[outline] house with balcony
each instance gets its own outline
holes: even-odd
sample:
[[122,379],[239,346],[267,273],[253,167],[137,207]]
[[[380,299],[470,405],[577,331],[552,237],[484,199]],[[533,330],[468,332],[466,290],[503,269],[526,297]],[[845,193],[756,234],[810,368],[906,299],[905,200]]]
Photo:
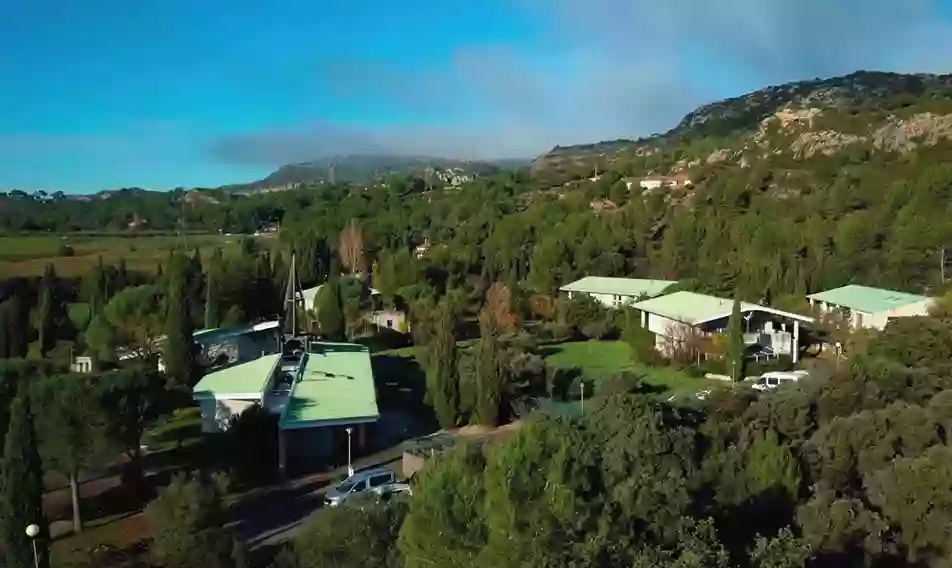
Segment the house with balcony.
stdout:
[[[631,306],[642,313],[642,326],[656,335],[656,350],[667,357],[685,342],[697,340],[701,341],[726,331],[733,308],[734,300],[685,291],[681,291],[635,303]],[[740,302],[740,311],[743,318],[744,341],[748,351],[754,357],[767,357],[785,354],[790,355],[794,363],[798,361],[801,324],[812,324],[814,320],[810,317],[748,302]],[[707,354],[699,352],[699,356]]]
[[859,285],[849,285],[807,296],[810,303],[820,314],[841,314],[851,327],[882,330],[892,318],[927,315],[934,304],[935,299],[925,296]]

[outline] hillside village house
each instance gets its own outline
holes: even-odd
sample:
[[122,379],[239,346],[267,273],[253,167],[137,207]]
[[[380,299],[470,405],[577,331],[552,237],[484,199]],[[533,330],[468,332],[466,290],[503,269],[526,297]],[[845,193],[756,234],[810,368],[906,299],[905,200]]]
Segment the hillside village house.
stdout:
[[560,291],[567,292],[570,299],[580,294],[589,296],[607,307],[616,308],[632,304],[642,299],[655,297],[663,293],[665,289],[676,283],[676,281],[589,276],[561,287]]
[[840,312],[845,316],[853,328],[862,328],[882,330],[891,318],[927,315],[934,303],[934,299],[924,296],[858,285],[850,285],[807,296],[811,304],[824,314]]
[[[642,312],[642,326],[656,335],[656,350],[669,357],[680,343],[687,341],[690,336],[705,338],[725,332],[733,307],[733,300],[690,292],[682,291],[635,303],[632,307]],[[740,309],[743,319],[744,342],[749,351],[767,356],[789,354],[795,363],[798,358],[800,324],[813,323],[813,318],[747,302],[741,302]]]
[[[651,176],[639,179],[639,186],[645,190],[651,190],[664,187],[679,188],[684,188],[692,185],[692,180],[684,175],[678,175],[674,176]],[[625,182],[629,190],[634,183]]]

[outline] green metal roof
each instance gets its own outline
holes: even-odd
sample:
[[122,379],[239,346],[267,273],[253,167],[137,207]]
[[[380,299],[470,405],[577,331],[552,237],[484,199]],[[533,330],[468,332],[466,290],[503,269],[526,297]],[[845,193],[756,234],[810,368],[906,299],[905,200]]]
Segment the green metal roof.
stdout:
[[842,287],[810,295],[808,298],[817,301],[868,313],[877,313],[924,301],[930,299],[925,296],[858,285],[849,285]]
[[193,389],[193,398],[253,398],[262,396],[280,358],[280,354],[272,354],[263,356],[251,361],[230,366],[210,373],[204,376]]
[[290,399],[281,416],[280,425],[282,429],[307,428],[317,426],[375,421],[379,416],[369,350],[362,345],[343,343],[317,342],[309,344],[309,350],[301,375],[292,388]]
[[[729,316],[733,310],[733,300],[685,291],[678,292],[636,303],[632,307],[642,311],[668,318],[672,320],[692,325],[703,323]],[[812,318],[747,302],[740,302],[741,312],[759,311],[808,323],[813,321]]]
[[639,279],[589,276],[563,286],[560,290],[565,291],[600,294],[606,294],[636,297],[644,296],[651,297],[657,296],[676,282],[667,280]]

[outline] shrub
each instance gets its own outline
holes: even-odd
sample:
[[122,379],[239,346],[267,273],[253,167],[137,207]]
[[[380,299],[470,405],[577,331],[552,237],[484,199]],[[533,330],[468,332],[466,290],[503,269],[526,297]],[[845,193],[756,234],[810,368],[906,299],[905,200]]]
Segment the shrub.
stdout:
[[56,256],[65,257],[71,257],[75,255],[74,248],[67,244],[63,243],[58,246],[56,253]]
[[153,540],[151,551],[157,563],[166,568],[235,568],[234,555],[237,541],[223,526],[226,519],[220,492],[214,484],[196,477],[187,478],[182,475],[176,475],[171,482],[145,510],[153,531]]

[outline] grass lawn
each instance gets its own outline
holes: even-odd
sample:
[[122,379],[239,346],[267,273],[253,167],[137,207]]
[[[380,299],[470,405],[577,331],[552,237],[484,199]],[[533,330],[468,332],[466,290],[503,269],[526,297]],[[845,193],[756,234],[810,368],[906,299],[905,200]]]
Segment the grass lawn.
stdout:
[[[59,276],[82,276],[102,257],[104,264],[114,265],[124,258],[130,270],[154,272],[159,263],[166,260],[169,248],[187,243],[185,237],[166,235],[117,235],[113,236],[63,235],[50,234],[46,235],[21,235],[0,237],[0,279],[15,276],[42,276],[47,264],[52,263]],[[241,235],[204,234],[187,236],[188,249],[199,248],[203,255],[210,255],[216,246],[237,247]],[[72,253],[67,255],[66,247],[72,248]]]
[[623,371],[631,372],[641,376],[645,383],[661,388],[672,395],[690,394],[709,387],[716,382],[690,376],[676,368],[670,367],[649,367],[632,364],[629,345],[620,341],[585,341],[581,342],[569,342],[547,346],[543,348],[546,355],[546,362],[554,367],[579,369],[583,377],[594,382],[596,390],[600,381]]

